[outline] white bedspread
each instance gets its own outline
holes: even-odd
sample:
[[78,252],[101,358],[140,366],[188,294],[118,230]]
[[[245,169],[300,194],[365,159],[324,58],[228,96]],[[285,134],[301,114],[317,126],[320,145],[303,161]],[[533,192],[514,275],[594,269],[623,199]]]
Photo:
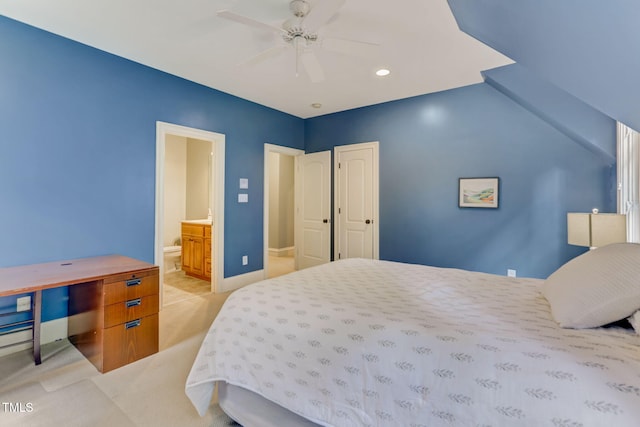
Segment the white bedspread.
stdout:
[[640,426],[640,336],[619,328],[580,330],[560,329],[551,318],[549,306],[537,289],[541,281],[382,261],[347,259],[254,284],[232,293],[208,332],[188,377],[185,391],[201,415],[209,406],[215,381],[223,381],[249,389],[321,425],[330,426],[573,426]]

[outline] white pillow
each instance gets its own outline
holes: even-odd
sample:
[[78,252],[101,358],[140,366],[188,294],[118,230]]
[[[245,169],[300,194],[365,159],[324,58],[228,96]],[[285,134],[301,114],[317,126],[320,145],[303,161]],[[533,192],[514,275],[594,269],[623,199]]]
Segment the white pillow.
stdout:
[[628,317],[640,308],[640,244],[620,243],[597,248],[575,258],[564,265],[547,278],[542,287],[542,293],[551,306],[553,318],[564,328],[587,328],[601,326]]

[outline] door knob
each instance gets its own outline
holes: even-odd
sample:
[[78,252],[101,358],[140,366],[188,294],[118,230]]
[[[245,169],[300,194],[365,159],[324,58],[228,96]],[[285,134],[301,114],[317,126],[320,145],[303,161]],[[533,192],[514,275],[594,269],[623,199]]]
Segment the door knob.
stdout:
[[328,219],[323,219],[323,223],[328,223]]
[[367,224],[370,224],[372,221],[368,219],[364,222]]

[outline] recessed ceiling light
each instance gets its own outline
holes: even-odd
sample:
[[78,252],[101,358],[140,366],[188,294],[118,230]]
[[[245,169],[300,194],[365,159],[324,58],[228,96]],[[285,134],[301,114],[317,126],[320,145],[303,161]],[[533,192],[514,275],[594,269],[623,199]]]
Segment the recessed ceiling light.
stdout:
[[376,75],[381,77],[386,76],[390,74],[390,70],[386,69],[380,69],[376,71]]
[[310,105],[312,106],[311,107],[318,109],[322,107],[322,104],[320,103],[314,103]]

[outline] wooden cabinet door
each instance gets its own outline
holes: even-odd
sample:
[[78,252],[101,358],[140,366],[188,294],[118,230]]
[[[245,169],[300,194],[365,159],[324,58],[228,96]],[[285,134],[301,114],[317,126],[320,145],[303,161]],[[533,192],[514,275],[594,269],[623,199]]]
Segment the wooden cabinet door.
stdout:
[[183,271],[187,273],[202,274],[203,272],[204,248],[203,239],[199,237],[185,236],[183,241],[182,260]]
[[193,246],[191,238],[183,235],[181,260],[182,258],[182,270],[187,273],[192,270],[193,260],[192,262],[193,254]]
[[204,272],[204,245],[203,238],[191,238],[192,250],[192,258],[191,271],[196,274],[202,275]]

